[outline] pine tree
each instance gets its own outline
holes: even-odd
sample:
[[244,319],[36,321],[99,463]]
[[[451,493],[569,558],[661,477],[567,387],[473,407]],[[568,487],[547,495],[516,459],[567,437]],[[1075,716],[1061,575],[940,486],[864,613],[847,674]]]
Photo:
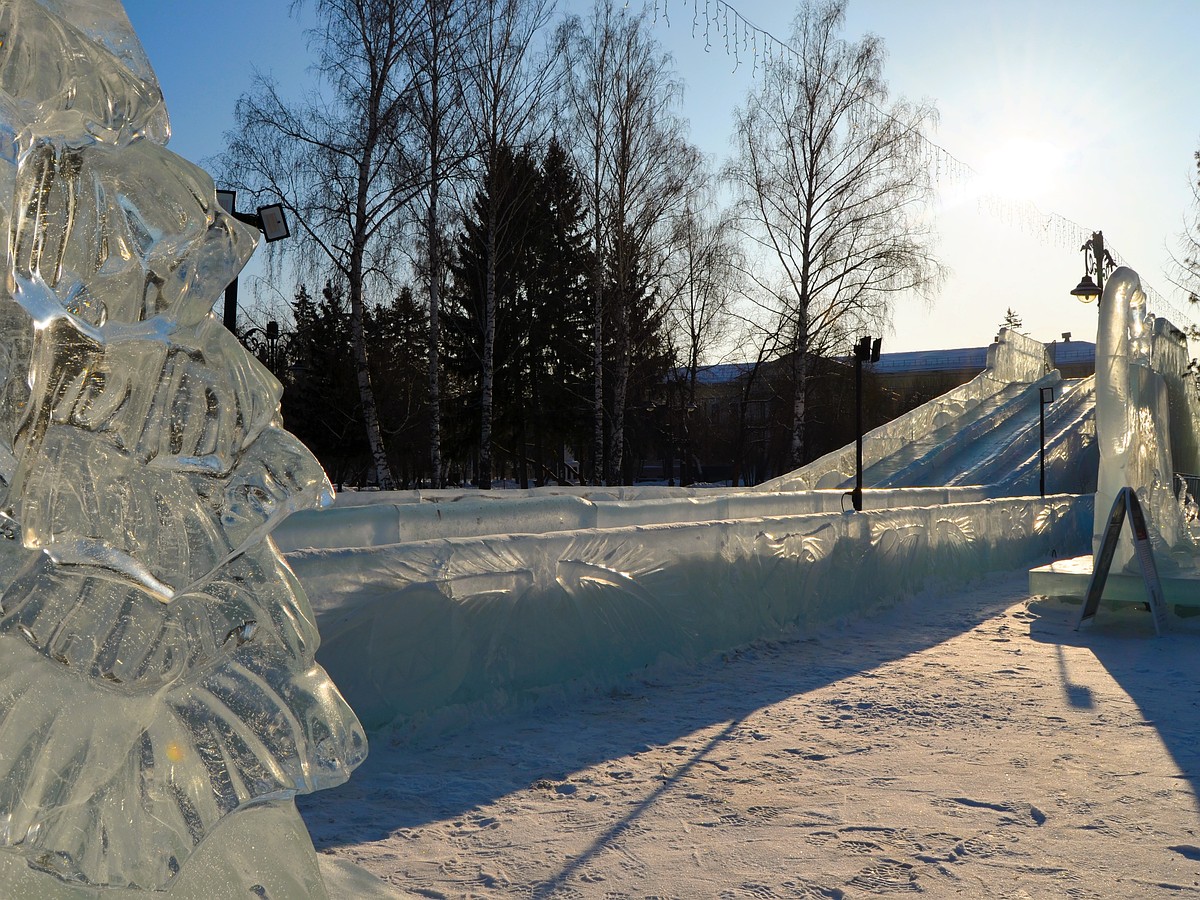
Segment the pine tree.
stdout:
[[1023,326],[1023,321],[1013,308],[1008,307],[1000,326],[1002,328],[1006,328],[1020,333]]
[[293,306],[295,331],[289,343],[289,386],[284,395],[282,407],[286,427],[309,446],[336,485],[360,482],[365,475],[370,454],[364,431],[348,313],[343,289],[329,281],[323,289],[320,302],[315,300],[303,284],[298,288]]
[[537,484],[543,484],[550,476],[563,481],[562,452],[565,446],[577,450],[588,445],[591,403],[588,393],[591,376],[591,300],[587,276],[591,266],[581,186],[568,154],[559,142],[552,139],[542,162],[531,225],[524,289],[530,316],[525,361],[526,455],[535,461]]

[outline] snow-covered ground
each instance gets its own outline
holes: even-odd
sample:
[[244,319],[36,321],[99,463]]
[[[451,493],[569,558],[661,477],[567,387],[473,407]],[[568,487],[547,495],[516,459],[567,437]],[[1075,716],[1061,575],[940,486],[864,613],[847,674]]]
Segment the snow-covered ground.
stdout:
[[1200,842],[1197,794],[1200,718],[1195,679],[1200,659],[1200,630],[1179,621],[1159,640],[1146,613],[1102,611],[1091,631],[1073,632],[1075,607],[1026,596],[1026,572],[1021,570],[978,582],[965,591],[911,599],[876,615],[750,648],[688,668],[654,669],[603,696],[580,694],[438,734],[417,734],[398,744],[376,736],[368,759],[345,786],[299,799],[317,849],[371,870],[401,898],[848,898],[920,893],[936,898],[1173,898],[1200,895]]

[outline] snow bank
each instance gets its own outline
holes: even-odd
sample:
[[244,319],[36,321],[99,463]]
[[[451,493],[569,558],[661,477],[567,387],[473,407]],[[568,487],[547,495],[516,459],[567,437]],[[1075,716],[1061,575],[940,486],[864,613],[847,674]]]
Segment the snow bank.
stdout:
[[412,723],[456,707],[500,704],[577,680],[601,687],[664,658],[686,662],[760,638],[853,616],[934,584],[956,587],[985,572],[1023,567],[1083,551],[1091,532],[1092,497],[1056,496],[867,511],[861,514],[824,513],[427,540],[360,548],[296,550],[287,557],[310,595],[322,633],[321,660],[367,727]]

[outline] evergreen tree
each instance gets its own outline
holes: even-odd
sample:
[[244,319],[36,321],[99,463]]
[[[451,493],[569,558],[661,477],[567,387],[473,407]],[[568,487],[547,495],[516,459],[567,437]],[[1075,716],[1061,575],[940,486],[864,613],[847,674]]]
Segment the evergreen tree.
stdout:
[[1017,312],[1012,308],[1008,306],[1004,317],[1000,325],[1001,328],[1007,328],[1019,332],[1023,326],[1023,321]]
[[[458,396],[449,401],[446,439],[461,452],[484,462],[491,459],[493,446],[512,455],[521,412],[513,399],[522,397],[521,371],[528,340],[527,326],[531,317],[524,287],[531,242],[529,236],[538,179],[536,163],[529,154],[504,145],[493,155],[493,168],[477,192],[457,245],[457,258],[450,267],[453,280],[445,311],[447,373],[458,379]],[[496,240],[490,212],[498,207],[509,210],[502,240]],[[490,426],[483,437],[479,427],[485,399],[485,385],[491,389]],[[489,461],[477,477],[490,481],[495,469]],[[489,442],[486,455],[480,441]]]
[[288,387],[284,394],[282,408],[286,427],[306,443],[320,461],[335,484],[357,483],[364,477],[370,455],[363,424],[349,320],[343,289],[329,281],[324,288],[320,300],[315,300],[303,284],[297,290],[293,307],[295,331],[289,343]]
[[524,362],[525,456],[534,460],[536,482],[543,485],[549,476],[561,481],[570,476],[562,471],[564,447],[577,451],[589,441],[591,361],[591,301],[587,275],[591,266],[581,185],[566,151],[557,140],[552,140],[542,162],[531,224],[525,291],[529,311],[528,338]]
[[[566,479],[576,476],[563,471],[563,448],[577,449],[585,441],[590,403],[590,298],[586,274],[589,261],[579,184],[565,150],[552,141],[540,166],[528,151],[497,153],[498,168],[487,181],[504,194],[497,199],[516,212],[504,241],[497,244],[494,270],[494,305],[492,440],[496,449],[511,461],[520,484]],[[480,450],[478,429],[487,311],[488,250],[486,216],[491,201],[484,186],[476,197],[471,216],[459,237],[445,314],[447,372],[460,391],[448,405],[447,441],[459,454],[478,458]]]
[[417,301],[411,287],[405,285],[389,304],[379,304],[367,309],[364,324],[381,422],[390,464],[400,486],[405,488],[434,477],[428,451],[429,413],[428,353],[426,312]]
[[[623,422],[619,441],[615,435],[607,454],[617,483],[631,483],[635,474],[631,467],[635,459],[658,455],[670,438],[665,389],[674,361],[666,321],[667,308],[637,261],[619,266],[609,265],[610,281],[606,291],[609,297],[624,297],[624,303],[608,305],[605,331],[609,338],[605,346],[606,384],[613,387],[606,390],[605,400],[609,418]],[[616,389],[623,379],[626,386],[621,393]],[[621,274],[625,277],[625,284],[618,283]]]

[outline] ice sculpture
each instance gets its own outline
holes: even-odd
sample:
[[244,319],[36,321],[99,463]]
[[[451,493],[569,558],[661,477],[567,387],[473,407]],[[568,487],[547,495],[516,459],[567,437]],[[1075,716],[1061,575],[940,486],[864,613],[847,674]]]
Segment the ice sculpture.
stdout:
[[366,754],[365,738],[355,717],[314,657],[318,637],[306,596],[267,535],[288,512],[328,501],[331,487],[313,456],[280,425],[278,382],[211,316],[212,303],[253,252],[256,236],[219,209],[210,176],[164,148],[170,131],[160,89],[119,0],[0,0],[0,208],[8,236],[0,318],[0,555],[0,897],[81,897],[167,890],[170,897],[324,897],[313,848],[292,801],[293,795],[341,783]]
[[[1175,501],[1170,430],[1171,415],[1166,377],[1182,378],[1182,373],[1160,372],[1151,367],[1152,347],[1170,342],[1170,335],[1158,334],[1154,317],[1147,313],[1146,297],[1136,272],[1124,266],[1114,271],[1106,283],[1100,307],[1096,347],[1096,417],[1100,459],[1093,544],[1098,547],[1107,523],[1107,513],[1121,488],[1131,486],[1139,496],[1162,565],[1186,535],[1180,504]],[[1128,532],[1123,534],[1112,564],[1119,568],[1129,563],[1134,553]]]

